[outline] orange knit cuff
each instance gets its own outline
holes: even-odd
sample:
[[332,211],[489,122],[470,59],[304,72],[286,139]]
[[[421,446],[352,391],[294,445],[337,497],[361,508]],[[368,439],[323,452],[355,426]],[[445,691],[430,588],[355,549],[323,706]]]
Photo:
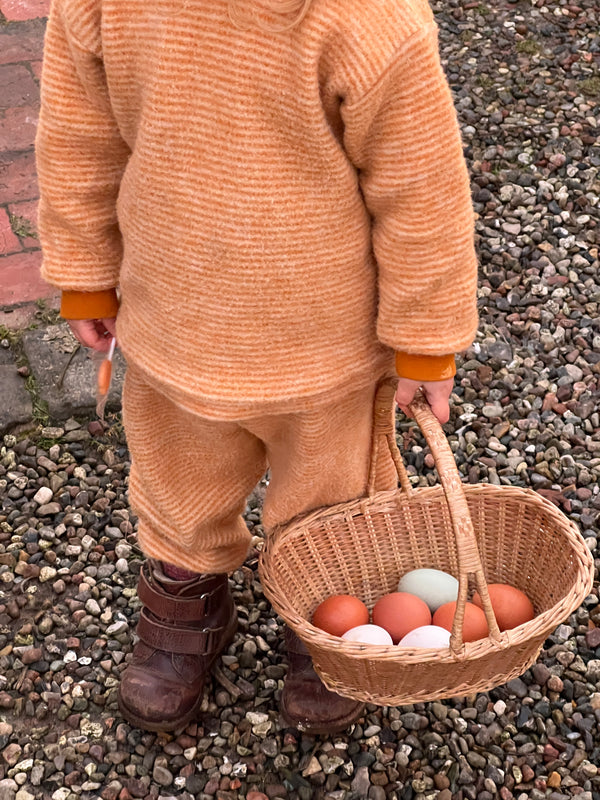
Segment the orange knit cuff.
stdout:
[[456,374],[455,356],[452,354],[437,356],[414,355],[399,351],[396,354],[396,370],[399,377],[420,381],[439,381],[448,379],[452,377]]
[[106,290],[87,292],[67,290],[62,292],[60,313],[63,318],[76,320],[111,318],[116,317],[119,309],[119,303],[115,288]]

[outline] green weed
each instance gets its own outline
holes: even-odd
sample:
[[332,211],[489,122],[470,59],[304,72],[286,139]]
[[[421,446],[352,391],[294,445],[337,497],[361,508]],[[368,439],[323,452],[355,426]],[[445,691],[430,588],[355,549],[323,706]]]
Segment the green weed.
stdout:
[[38,385],[31,373],[26,379],[25,386],[31,397],[33,411],[32,415],[35,422],[44,427],[48,425],[49,421],[49,409],[46,401],[41,398]]
[[60,439],[49,438],[41,435],[35,438],[36,445],[42,449],[48,451],[54,444],[60,443]]
[[14,214],[10,214],[9,217],[10,224],[13,231],[16,235],[22,238],[38,238],[37,233],[31,223],[27,218]]
[[516,47],[517,52],[529,55],[535,55],[539,53],[541,49],[539,43],[534,40],[530,39],[525,39],[517,42]]
[[588,79],[583,80],[579,85],[582,92],[587,96],[595,96],[600,95],[600,76],[595,76]]
[[36,319],[43,324],[48,324],[52,325],[57,324],[60,320],[60,314],[59,310],[48,306],[46,301],[42,298],[41,298],[36,301],[37,310],[35,314]]
[[9,328],[4,325],[0,325],[0,340],[5,340],[9,342],[11,349],[17,348],[20,343],[22,334],[21,331],[13,330]]

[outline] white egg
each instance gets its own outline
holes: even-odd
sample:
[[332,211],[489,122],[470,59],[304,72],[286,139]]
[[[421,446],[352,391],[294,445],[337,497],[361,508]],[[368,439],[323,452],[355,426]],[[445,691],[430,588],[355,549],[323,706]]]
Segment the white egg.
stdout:
[[392,645],[393,641],[391,635],[383,628],[379,626],[371,624],[365,624],[352,628],[343,634],[342,638],[348,641],[352,641],[377,645]]
[[431,612],[435,612],[443,604],[457,600],[459,583],[456,578],[440,570],[432,569],[417,569],[407,573],[400,579],[397,590],[414,595],[426,602]]
[[404,647],[427,648],[445,648],[449,646],[450,636],[450,632],[443,628],[433,625],[425,625],[417,628],[407,633],[399,643],[399,646]]

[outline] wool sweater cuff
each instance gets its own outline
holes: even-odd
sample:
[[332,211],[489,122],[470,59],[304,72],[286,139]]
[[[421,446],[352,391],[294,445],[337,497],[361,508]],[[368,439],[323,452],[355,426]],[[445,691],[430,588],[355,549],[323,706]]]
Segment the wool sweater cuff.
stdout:
[[76,320],[112,318],[117,316],[119,305],[117,294],[115,289],[88,292],[68,290],[62,291],[60,313],[63,318]]
[[399,377],[420,381],[440,381],[453,377],[456,373],[455,356],[452,354],[437,356],[416,355],[398,351],[396,354],[396,371]]

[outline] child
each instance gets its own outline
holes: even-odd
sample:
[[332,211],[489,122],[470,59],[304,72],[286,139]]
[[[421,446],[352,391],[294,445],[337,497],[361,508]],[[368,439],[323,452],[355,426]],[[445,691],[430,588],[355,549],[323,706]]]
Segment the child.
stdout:
[[[143,605],[133,659],[122,676],[118,700],[124,717],[150,731],[176,729],[195,719],[210,666],[234,635],[237,621],[226,575],[243,564],[250,538],[241,516],[248,494],[269,465],[272,474],[262,513],[266,530],[306,510],[362,496],[366,488],[373,398],[377,381],[397,368],[398,402],[403,409],[421,384],[439,420],[447,421],[455,352],[469,346],[476,329],[476,265],[469,186],[452,99],[439,62],[434,17],[424,0],[194,0],[53,0],[47,32],[37,153],[41,193],[40,220],[45,279],[63,290],[62,312],[81,344],[104,351],[115,332],[128,364],[123,403],[126,432],[132,456],[130,500],[139,517],[139,540],[147,556],[137,589]],[[300,642],[287,630],[289,667],[281,702],[284,722],[315,734],[343,730],[362,713],[362,705],[325,690]],[[381,470],[382,486],[395,485],[391,468]]]

